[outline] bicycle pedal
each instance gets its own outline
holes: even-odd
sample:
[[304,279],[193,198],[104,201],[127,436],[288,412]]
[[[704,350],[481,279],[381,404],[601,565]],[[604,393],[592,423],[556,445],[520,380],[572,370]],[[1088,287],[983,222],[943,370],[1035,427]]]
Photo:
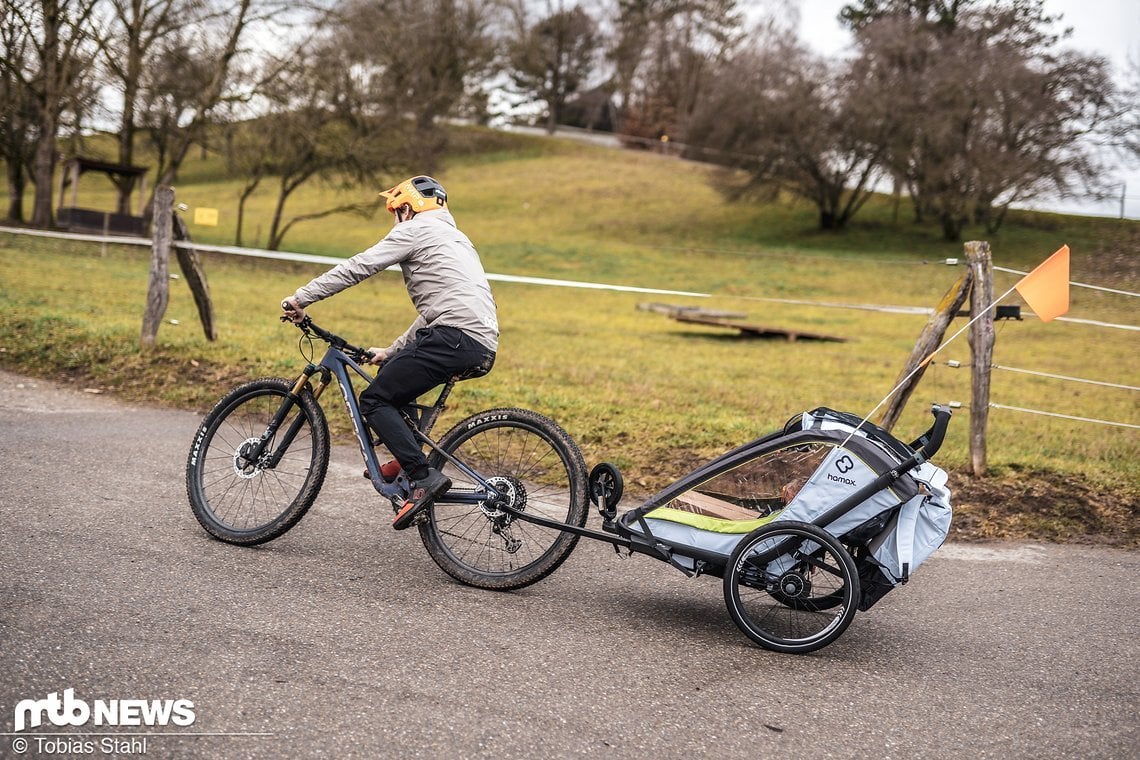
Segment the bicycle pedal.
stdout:
[[413,501],[405,501],[400,510],[397,510],[397,517],[393,522],[392,527],[397,530],[404,530],[424,523],[427,519],[427,513],[431,507],[421,507],[419,511],[409,516],[405,516],[407,512],[415,508]]

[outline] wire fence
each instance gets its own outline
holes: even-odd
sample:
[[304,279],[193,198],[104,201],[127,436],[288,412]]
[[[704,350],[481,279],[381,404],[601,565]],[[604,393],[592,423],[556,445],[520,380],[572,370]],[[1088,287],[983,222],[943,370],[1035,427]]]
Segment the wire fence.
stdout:
[[[828,308],[929,316],[934,312],[933,308],[904,305],[853,303],[731,294],[675,290],[608,283],[600,283],[513,275],[500,273],[488,273],[488,280],[495,281],[560,287],[700,298],[730,297],[742,300]],[[272,251],[242,247],[176,242],[175,245],[188,246],[198,251],[303,263],[334,265],[343,262],[344,258],[285,251]],[[119,245],[150,246],[152,241],[145,238],[35,230],[0,226],[0,232]],[[1056,320],[1088,326],[1140,332],[1140,326],[1061,316]],[[882,259],[880,263],[911,264],[924,267],[930,262],[907,262]],[[719,253],[730,252],[721,249],[659,248],[663,250],[700,250]],[[946,259],[942,262],[953,267],[959,264],[959,259]],[[789,255],[776,252],[755,252],[756,255]],[[1140,295],[1124,291],[1116,291],[1127,296]],[[1074,283],[1078,287],[1099,287]],[[824,258],[849,258],[813,255]]]
[[[1120,383],[1116,383],[1006,366],[998,364],[991,364],[989,369],[1021,374],[1059,381],[1091,385],[1134,392],[1140,391],[1140,387]],[[1140,429],[1140,425],[1117,420],[1105,420],[990,402],[989,408],[1023,413],[1094,424],[1133,429]],[[940,362],[931,360],[930,365],[940,365],[950,369],[969,368],[974,365],[954,360]]]
[[1140,429],[1140,425],[1116,421],[1096,419],[1045,411],[1005,405],[992,402],[988,405],[991,409],[1007,410],[1036,415],[1063,419],[1080,422],[1125,428],[1136,429]]
[[[1140,297],[1140,293],[1110,288],[1083,283],[1070,281],[1070,286],[1083,288],[1130,297]],[[1024,276],[1029,273],[1019,270],[995,266],[992,267],[996,271]]]
[[[487,278],[493,281],[658,295],[669,295],[682,297],[713,298],[719,294],[622,285],[489,273]],[[333,265],[343,262],[343,258],[300,253],[176,242],[199,251],[294,262]],[[734,295],[730,297],[746,300],[828,308],[854,309],[913,315],[931,315],[934,310],[930,308],[892,305],[839,303],[814,300]],[[109,244],[151,246],[150,239],[25,229],[0,226],[0,232]],[[991,364],[990,369],[1034,376],[1060,381],[1086,384],[1134,392],[1140,389],[1136,386],[1044,372],[995,364]],[[989,408],[1064,419],[1073,421],[1140,430],[1140,425],[1121,421],[1097,419],[995,403],[990,403]],[[1085,325],[1140,331],[1140,326],[1114,324],[1074,318],[1067,319],[1072,322]],[[1140,297],[1137,293],[1071,281],[1070,286],[1089,288],[1127,297]],[[951,360],[943,362],[930,362],[954,369],[973,365]],[[994,266],[995,270],[1023,276],[1027,272]],[[945,264],[958,265],[957,259],[946,259]]]
[[[1113,383],[1044,372],[1011,367],[997,364],[991,364],[989,369],[994,369],[1054,379],[1095,385],[1133,391],[1140,391],[1140,387],[1123,384]],[[956,360],[949,360],[944,362],[930,361],[932,365],[941,364],[949,368],[968,368],[974,365],[960,362]]]

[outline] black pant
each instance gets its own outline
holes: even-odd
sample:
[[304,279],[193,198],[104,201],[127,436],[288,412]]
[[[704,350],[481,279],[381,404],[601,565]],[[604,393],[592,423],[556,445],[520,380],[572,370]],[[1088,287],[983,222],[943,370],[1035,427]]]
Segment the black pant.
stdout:
[[421,448],[400,412],[423,394],[454,376],[472,372],[483,374],[491,370],[496,354],[457,328],[439,326],[417,330],[413,340],[383,364],[374,380],[360,395],[360,406],[362,414],[411,479],[423,476],[428,463]]

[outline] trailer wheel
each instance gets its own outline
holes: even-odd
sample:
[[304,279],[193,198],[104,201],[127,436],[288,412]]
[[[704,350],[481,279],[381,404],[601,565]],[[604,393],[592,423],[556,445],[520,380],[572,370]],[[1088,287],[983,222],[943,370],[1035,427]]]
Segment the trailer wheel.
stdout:
[[776,521],[755,530],[738,544],[732,554],[724,576],[724,597],[730,617],[744,633],[761,646],[779,652],[800,654],[817,650],[835,641],[846,629],[854,617],[860,597],[859,578],[852,558],[840,542],[824,530],[811,524],[794,521]]

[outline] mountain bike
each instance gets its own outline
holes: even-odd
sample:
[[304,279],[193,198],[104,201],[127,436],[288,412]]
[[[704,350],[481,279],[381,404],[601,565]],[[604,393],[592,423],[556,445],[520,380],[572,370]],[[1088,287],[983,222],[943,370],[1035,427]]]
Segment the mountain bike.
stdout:
[[[579,536],[562,528],[583,526],[588,516],[587,477],[582,455],[572,439],[552,418],[521,408],[494,408],[464,418],[436,441],[430,434],[457,383],[486,373],[478,370],[447,380],[431,405],[415,404],[405,411],[405,421],[427,450],[429,465],[449,476],[453,486],[417,518],[418,532],[428,553],[443,571],[467,585],[507,591],[529,585],[552,573],[572,551]],[[402,471],[392,477],[375,452],[378,445],[361,413],[353,386],[353,374],[367,383],[373,379],[362,365],[371,359],[369,352],[322,328],[307,317],[297,325],[302,334],[298,345],[307,364],[296,379],[264,378],[245,383],[228,392],[205,417],[195,435],[187,462],[186,489],[193,512],[201,526],[216,539],[248,547],[276,539],[295,526],[315,502],[327,474],[331,441],[321,397],[334,380],[339,387],[373,488],[397,510],[407,498],[411,485]],[[322,359],[314,361],[317,340],[328,344]]]

